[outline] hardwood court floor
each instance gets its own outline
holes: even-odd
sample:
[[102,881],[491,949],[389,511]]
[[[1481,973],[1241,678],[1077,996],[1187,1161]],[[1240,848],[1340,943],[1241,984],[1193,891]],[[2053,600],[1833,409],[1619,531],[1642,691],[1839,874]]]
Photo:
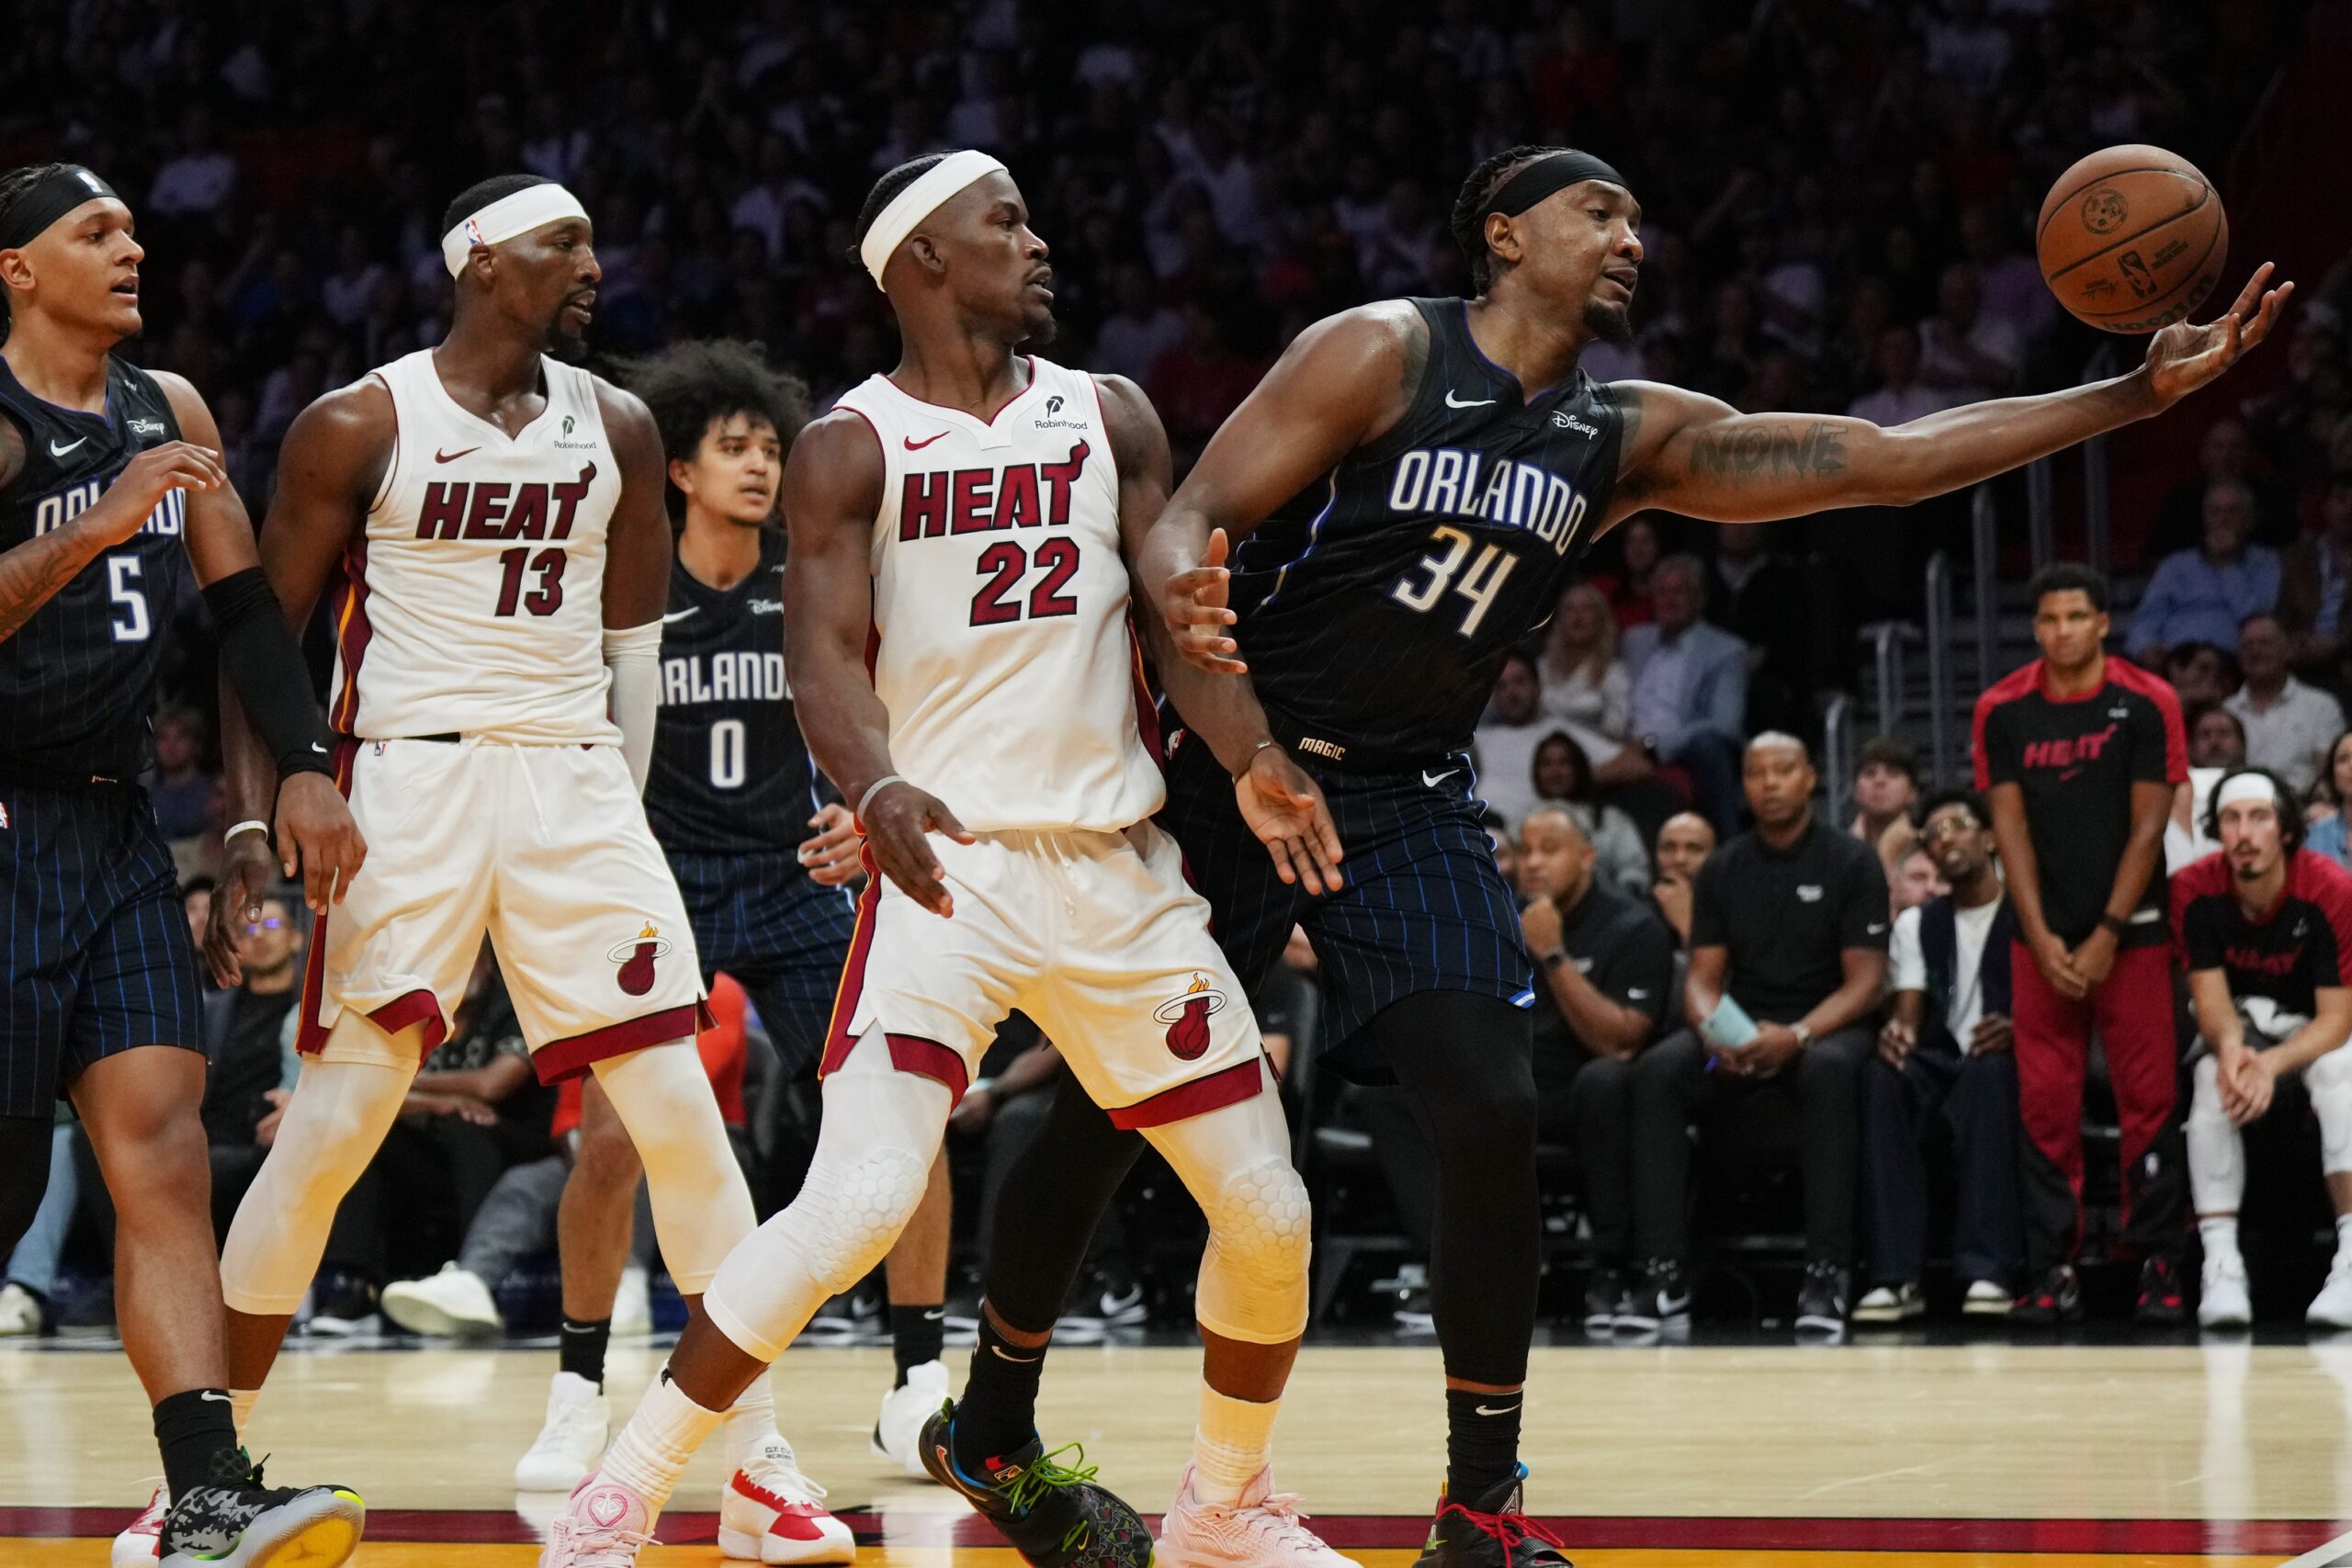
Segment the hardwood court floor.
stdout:
[[[1528,1504],[1564,1537],[1580,1568],[1891,1568],[1899,1562],[1945,1568],[2120,1568],[2123,1563],[2274,1568],[2340,1536],[2352,1517],[2352,1345],[1863,1345],[1841,1348],[1542,1348],[1534,1365],[1524,1449],[1534,1472]],[[537,1427],[553,1359],[548,1351],[505,1349],[338,1350],[287,1356],[249,1434],[275,1480],[336,1479],[357,1487],[372,1507],[360,1568],[521,1568],[550,1500],[516,1497],[510,1465]],[[155,1466],[143,1402],[119,1353],[0,1348],[0,1565],[47,1568],[106,1562],[104,1539],[142,1498]],[[1405,1568],[1419,1538],[1441,1470],[1442,1428],[1433,1350],[1316,1348],[1304,1354],[1277,1434],[1279,1478],[1366,1568]],[[1019,1568],[958,1503],[873,1457],[865,1438],[891,1365],[887,1351],[808,1348],[788,1355],[775,1375],[782,1426],[881,1568]],[[1173,1490],[1190,1440],[1197,1352],[1175,1348],[1062,1348],[1049,1371],[1041,1420],[1053,1439],[1082,1441],[1106,1483],[1155,1513]],[[718,1462],[707,1450],[682,1488],[648,1564],[709,1566]],[[622,1414],[660,1363],[650,1347],[616,1347],[611,1378]]]

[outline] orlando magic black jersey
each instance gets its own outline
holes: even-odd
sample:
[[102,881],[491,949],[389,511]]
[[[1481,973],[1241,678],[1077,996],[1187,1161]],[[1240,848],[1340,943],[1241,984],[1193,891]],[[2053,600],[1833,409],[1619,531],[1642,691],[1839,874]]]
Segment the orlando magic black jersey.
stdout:
[[792,853],[810,833],[808,821],[820,804],[816,773],[797,727],[785,671],[782,588],[786,545],[780,531],[764,530],[758,568],[730,590],[713,589],[674,561],[662,639],[662,704],[644,805],[658,840],[670,855]]
[[[184,592],[186,496],[176,489],[167,494],[138,533],[96,558],[0,646],[0,771],[56,783],[134,779],[147,765],[151,742],[149,718],[166,616]],[[0,549],[15,547],[61,526],[96,502],[138,452],[181,437],[177,422],[161,388],[149,374],[109,356],[105,413],[62,409],[28,392],[0,359],[0,410],[24,439],[24,466],[0,493]]]
[[1238,549],[1232,588],[1237,638],[1276,731],[1301,753],[1340,764],[1387,765],[1445,755],[1466,746],[1506,652],[1550,616],[1577,561],[1600,530],[1618,468],[1622,418],[1611,389],[1578,372],[1562,385],[1525,399],[1514,377],[1487,361],[1473,341],[1462,299],[1414,299],[1430,334],[1427,364],[1408,412],[1382,438],[1354,452],[1269,516]]

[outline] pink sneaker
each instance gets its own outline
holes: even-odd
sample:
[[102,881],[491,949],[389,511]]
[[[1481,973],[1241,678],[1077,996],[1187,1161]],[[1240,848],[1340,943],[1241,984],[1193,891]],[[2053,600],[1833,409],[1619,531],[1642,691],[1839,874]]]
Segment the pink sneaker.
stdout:
[[854,1560],[857,1549],[851,1530],[822,1506],[825,1490],[800,1472],[789,1444],[780,1436],[771,1436],[731,1478],[721,1493],[718,1542],[724,1557],[769,1564],[847,1564]]
[[149,1504],[112,1542],[111,1568],[154,1568],[160,1558],[160,1538],[170,1503],[163,1482],[156,1482]]
[[1270,1469],[1260,1472],[1249,1484],[1238,1505],[1219,1505],[1201,1501],[1193,1492],[1193,1472],[1189,1465],[1178,1495],[1162,1520],[1158,1556],[1159,1568],[1358,1568],[1354,1562],[1335,1551],[1307,1528],[1296,1495],[1272,1493]]
[[550,1524],[548,1542],[539,1559],[539,1568],[634,1568],[640,1549],[654,1543],[650,1532],[653,1512],[643,1498],[627,1486],[593,1472],[573,1490]]

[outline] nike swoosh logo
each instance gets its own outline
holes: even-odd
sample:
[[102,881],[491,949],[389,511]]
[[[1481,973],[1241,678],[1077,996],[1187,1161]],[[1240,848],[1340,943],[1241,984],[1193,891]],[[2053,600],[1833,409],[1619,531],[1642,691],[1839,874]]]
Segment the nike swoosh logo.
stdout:
[[327,749],[317,742],[311,742],[311,748],[313,751],[323,755],[327,753]]
[[665,625],[674,623],[697,614],[698,606],[689,606],[688,608],[676,612],[663,615],[662,621]]
[[1425,786],[1433,788],[1455,774],[1460,770],[1449,770],[1433,775],[1424,771],[1422,776]]
[[480,449],[479,446],[475,447],[463,449],[457,453],[447,453],[436,449],[435,459],[436,463],[445,464],[465,457]]
[[1010,1355],[1001,1346],[990,1346],[991,1351],[1001,1359],[1016,1365],[1030,1365],[1038,1360],[1039,1357],[1020,1358]]
[[1871,923],[1866,928],[1866,934],[1876,935],[1887,929],[1884,923]]
[[213,1391],[203,1391],[200,1396],[202,1400],[209,1402],[233,1403],[230,1395],[225,1393]]
[[918,442],[910,437],[901,436],[905,449],[910,451],[919,450],[944,437],[949,432],[944,430]]
[[1472,400],[1459,400],[1450,388],[1445,394],[1445,405],[1453,409],[1465,409],[1492,405],[1497,400],[1492,398]]
[[90,439],[86,436],[61,446],[52,440],[49,445],[49,450],[51,457],[61,457],[73,452]]
[[1521,1407],[1518,1402],[1510,1405],[1500,1407],[1489,1407],[1480,1404],[1474,1407],[1476,1414],[1482,1416],[1497,1416],[1514,1412]]
[[924,1311],[923,1317],[926,1322],[934,1322],[943,1321],[945,1315],[944,1306]]

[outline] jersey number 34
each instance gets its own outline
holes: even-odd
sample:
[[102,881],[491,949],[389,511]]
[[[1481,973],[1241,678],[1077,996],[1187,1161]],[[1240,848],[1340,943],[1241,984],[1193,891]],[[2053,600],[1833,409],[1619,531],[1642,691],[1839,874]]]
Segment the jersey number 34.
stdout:
[[1458,630],[1464,637],[1474,637],[1519,558],[1498,543],[1487,543],[1464,571],[1476,541],[1464,530],[1442,525],[1432,530],[1431,541],[1442,547],[1442,553],[1427,555],[1391,589],[1391,597],[1415,613],[1431,613],[1450,589],[1469,603]]

